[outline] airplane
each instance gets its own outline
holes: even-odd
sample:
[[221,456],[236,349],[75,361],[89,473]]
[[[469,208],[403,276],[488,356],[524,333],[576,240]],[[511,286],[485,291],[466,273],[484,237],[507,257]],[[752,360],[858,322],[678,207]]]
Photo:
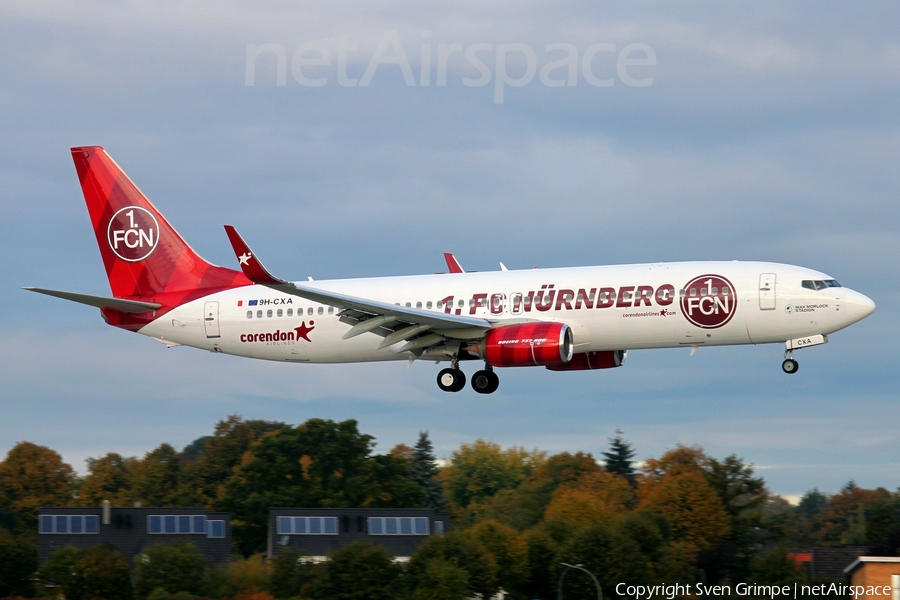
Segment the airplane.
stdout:
[[827,336],[872,314],[875,302],[823,273],[798,266],[763,262],[685,262],[515,270],[466,272],[452,254],[444,255],[451,273],[407,276],[292,282],[272,276],[234,227],[224,226],[241,270],[212,265],[199,256],[100,146],[85,146],[70,149],[112,291],[111,297],[29,287],[25,289],[96,307],[109,325],[143,334],[169,347],[186,346],[245,357],[295,363],[343,363],[399,360],[450,363],[438,373],[437,384],[443,391],[458,392],[467,384],[460,362],[481,360],[484,366],[471,376],[474,391],[490,395],[500,387],[495,368],[537,366],[557,372],[621,367],[628,350],[690,347],[692,355],[699,347],[784,343],[783,372],[793,375],[799,369],[793,351],[829,342]]

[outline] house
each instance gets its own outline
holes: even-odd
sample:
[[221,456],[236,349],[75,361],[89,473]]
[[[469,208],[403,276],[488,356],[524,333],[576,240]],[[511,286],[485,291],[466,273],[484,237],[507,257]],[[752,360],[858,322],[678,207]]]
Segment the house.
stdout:
[[328,556],[345,545],[358,540],[366,540],[387,550],[399,560],[407,560],[418,546],[433,535],[443,535],[448,529],[449,515],[436,513],[433,509],[343,508],[270,508],[269,515],[267,555],[274,558],[283,548],[290,548],[309,555],[315,561],[325,560]]
[[230,515],[226,513],[209,512],[202,508],[164,508],[112,507],[108,501],[100,507],[75,508],[69,507],[44,507],[39,509],[39,528],[38,547],[39,561],[42,566],[57,549],[70,545],[81,550],[100,544],[107,544],[119,550],[130,563],[149,546],[159,543],[191,542],[212,562],[221,563],[229,560],[231,553],[231,532]]
[[900,600],[900,557],[860,556],[844,570],[845,575],[849,576],[851,586],[862,592],[854,595],[857,600],[869,600],[873,599],[886,600]]

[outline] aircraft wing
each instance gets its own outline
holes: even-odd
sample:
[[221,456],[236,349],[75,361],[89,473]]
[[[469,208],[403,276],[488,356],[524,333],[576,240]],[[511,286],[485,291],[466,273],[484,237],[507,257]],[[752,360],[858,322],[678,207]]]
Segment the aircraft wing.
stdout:
[[[253,282],[285,293],[342,309],[341,314],[345,321],[355,325],[344,335],[345,339],[370,331],[385,338],[378,347],[382,348],[420,335],[419,340],[414,340],[400,350],[418,349],[443,343],[447,337],[458,339],[469,339],[480,338],[484,332],[493,326],[491,321],[478,317],[455,315],[407,307],[328,291],[276,278],[268,272],[234,227],[226,225],[225,229],[244,274]],[[408,348],[412,343],[420,345]],[[429,329],[435,333],[428,335]],[[448,336],[440,335],[446,331]]]

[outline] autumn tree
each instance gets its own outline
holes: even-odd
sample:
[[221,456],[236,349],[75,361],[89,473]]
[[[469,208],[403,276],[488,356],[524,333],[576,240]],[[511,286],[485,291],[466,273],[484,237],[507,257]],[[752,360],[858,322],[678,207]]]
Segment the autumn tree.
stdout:
[[107,600],[132,600],[133,592],[129,564],[121,552],[111,546],[100,544],[80,552],[73,562],[71,576],[64,588],[65,598],[69,600],[93,600],[100,598]]
[[27,442],[20,442],[11,449],[3,462],[0,462],[0,502],[4,502],[0,509],[6,509],[15,516],[14,532],[31,534],[37,531],[37,511],[40,506],[66,506],[72,504],[74,495],[75,473],[71,466],[65,463],[58,453],[46,447]]
[[603,520],[610,521],[624,515],[634,502],[634,493],[625,477],[606,471],[596,471],[584,474],[577,481],[559,486],[554,493],[545,511],[545,519],[563,519],[581,525],[586,525]]
[[[697,549],[707,549],[730,533],[730,519],[718,495],[699,468],[692,465],[675,462],[668,465],[659,479],[651,477],[644,481],[640,490],[641,501],[638,508],[662,514],[671,525],[674,537],[687,542]],[[655,464],[649,469],[657,469]]]
[[477,523],[469,532],[474,539],[478,541],[493,558],[497,566],[497,582],[499,586],[508,592],[518,592],[523,590],[528,579],[528,546],[516,530],[493,520]]
[[31,580],[38,567],[37,560],[37,548],[34,543],[23,536],[16,540],[6,529],[0,528],[0,597],[26,596],[31,594],[34,586]]
[[296,427],[287,426],[262,438],[256,443],[225,485],[224,492],[215,505],[221,510],[232,512],[234,538],[243,553],[250,554],[261,548],[265,542],[269,507],[283,506],[324,507],[420,507],[425,497],[421,488],[409,480],[406,462],[388,455],[373,455],[374,438],[358,431],[356,421],[350,420],[338,423],[328,420],[312,419]]
[[142,554],[135,557],[135,591],[139,598],[145,598],[153,591],[160,588],[171,594],[182,592],[197,595],[206,595],[208,587],[208,561],[196,546],[189,542],[169,545],[160,543],[148,547]]
[[124,457],[116,453],[109,453],[101,458],[87,458],[88,474],[79,486],[77,503],[81,506],[98,506],[105,500],[109,500],[113,505],[124,506],[131,505],[135,499],[133,490],[135,473],[139,461],[133,457]]
[[617,429],[615,438],[610,439],[610,447],[608,451],[602,453],[605,460],[604,465],[607,471],[617,474],[625,478],[632,486],[636,486],[636,472],[633,466],[634,462],[633,460],[636,453],[630,443],[623,439],[621,430]]

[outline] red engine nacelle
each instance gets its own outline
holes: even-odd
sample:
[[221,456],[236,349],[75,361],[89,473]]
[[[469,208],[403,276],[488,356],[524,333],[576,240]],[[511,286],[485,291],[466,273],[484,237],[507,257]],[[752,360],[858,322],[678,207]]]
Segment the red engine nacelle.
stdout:
[[566,324],[550,322],[531,322],[522,324],[510,325],[489,330],[477,349],[482,358],[491,366],[502,367],[563,365],[573,357],[573,339],[571,330]]
[[626,352],[622,350],[615,351],[601,351],[581,353],[575,354],[570,361],[564,364],[548,365],[545,367],[550,370],[557,371],[591,370],[613,368],[621,366],[624,360]]

